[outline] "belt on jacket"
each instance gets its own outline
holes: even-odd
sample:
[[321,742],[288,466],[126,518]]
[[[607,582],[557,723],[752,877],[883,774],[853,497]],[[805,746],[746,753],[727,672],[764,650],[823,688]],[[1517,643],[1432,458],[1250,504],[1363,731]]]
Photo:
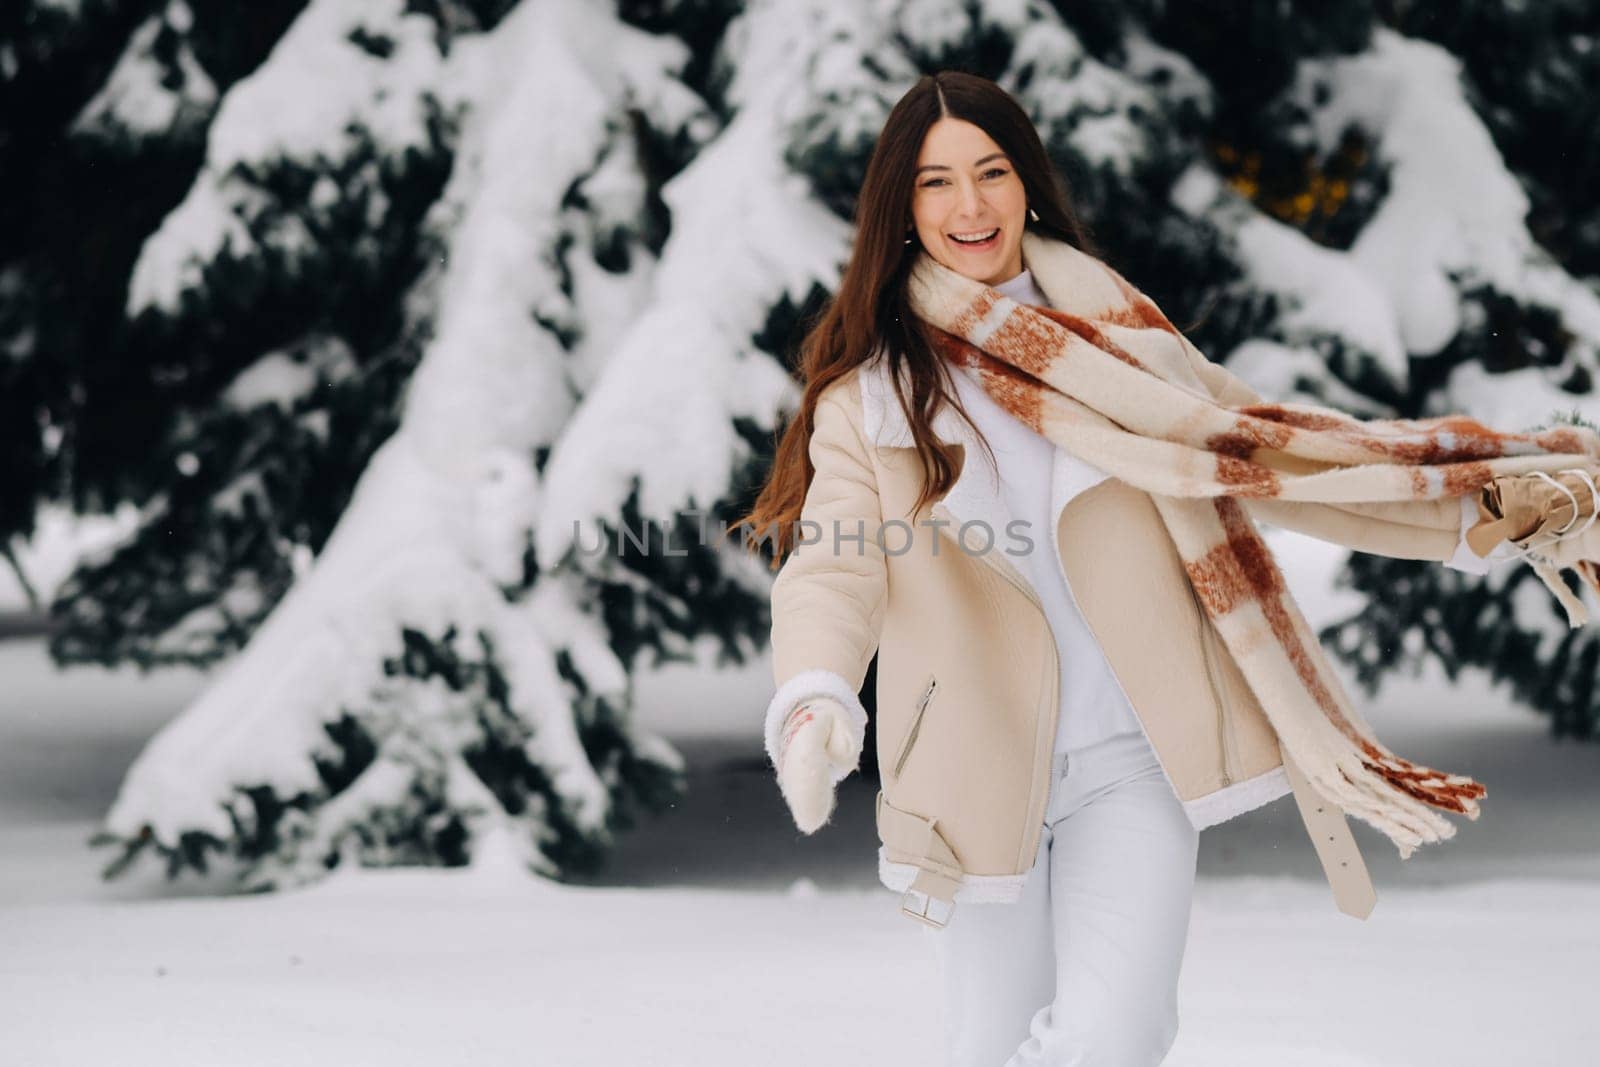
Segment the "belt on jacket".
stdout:
[[[954,907],[954,894],[960,885],[963,871],[952,849],[936,828],[937,818],[924,817],[888,804],[880,790],[877,796],[877,822],[887,858],[915,866],[918,874],[902,895],[901,910],[906,915],[937,928],[945,926]],[[1321,795],[1280,745],[1281,757],[1295,800],[1340,911],[1357,918],[1368,918],[1377,898],[1370,875],[1341,809]],[[936,900],[943,908],[934,909]]]
[[[954,907],[954,894],[960,886],[963,870],[955,854],[936,827],[937,819],[920,816],[889,804],[880,789],[877,796],[877,825],[884,845],[886,857],[892,861],[910,863],[917,868],[917,875],[901,897],[901,913],[937,928],[945,926]],[[942,908],[935,908],[935,900],[941,904]]]
[[1357,918],[1366,919],[1375,905],[1376,895],[1368,870],[1340,808],[1319,793],[1280,744],[1282,761],[1303,821],[1322,865],[1339,911]]

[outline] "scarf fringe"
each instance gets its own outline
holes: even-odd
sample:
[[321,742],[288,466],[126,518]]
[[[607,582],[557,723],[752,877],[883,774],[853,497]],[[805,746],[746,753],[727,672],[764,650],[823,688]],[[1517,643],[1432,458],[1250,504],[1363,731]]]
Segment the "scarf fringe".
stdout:
[[[1560,576],[1559,568],[1543,558],[1530,558],[1529,562],[1535,573],[1556,598],[1566,613],[1569,628],[1580,628],[1590,619],[1587,609]],[[1583,560],[1575,569],[1588,584],[1599,592],[1593,572],[1593,564]],[[1583,564],[1587,564],[1588,570],[1584,569]]]
[[[1244,536],[1255,539],[1258,547],[1250,553],[1273,573],[1275,588],[1285,591],[1280,603],[1310,661],[1304,669],[1314,677],[1300,677],[1304,690],[1323,693],[1322,716],[1307,715],[1305,702],[1289,697],[1259,701],[1275,732],[1315,788],[1347,814],[1357,817],[1388,837],[1405,860],[1421,845],[1452,839],[1457,828],[1438,811],[1450,812],[1475,820],[1481,815],[1478,801],[1486,796],[1486,787],[1469,776],[1442,771],[1404,758],[1380,743],[1373,729],[1348,698],[1326,654],[1287,590],[1287,583],[1269,548],[1252,528]],[[1238,665],[1248,678],[1256,663],[1243,656]],[[1270,681],[1263,677],[1257,694],[1273,692]],[[1235,526],[1230,529],[1230,544],[1242,534]]]
[[[1227,498],[1199,501],[1155,495],[1151,497],[1174,539],[1189,578],[1201,593],[1200,602],[1230,650],[1281,744],[1322,797],[1389,837],[1405,860],[1418,846],[1450,839],[1456,830],[1439,810],[1477,819],[1486,788],[1468,776],[1444,772],[1406,759],[1386,748],[1347,696],[1325,652],[1290,594],[1282,569],[1238,502]],[[1248,584],[1259,592],[1253,600],[1216,611],[1216,590],[1237,586],[1228,576],[1248,573]],[[1237,650],[1263,647],[1263,625],[1272,636],[1264,640],[1280,647],[1298,647],[1303,654],[1283,658],[1241,654]],[[1225,546],[1220,553],[1198,551],[1206,544]]]

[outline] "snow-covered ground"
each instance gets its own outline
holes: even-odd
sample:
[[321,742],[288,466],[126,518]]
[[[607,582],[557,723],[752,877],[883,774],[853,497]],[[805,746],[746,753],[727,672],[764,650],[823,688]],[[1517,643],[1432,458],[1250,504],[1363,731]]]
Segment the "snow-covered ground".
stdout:
[[[712,678],[679,667],[643,680],[641,716],[678,745],[690,764],[691,792],[683,805],[630,834],[604,874],[582,885],[543,884],[504,863],[492,847],[472,871],[346,871],[311,889],[251,897],[204,895],[194,881],[168,886],[147,862],[112,884],[97,879],[107,855],[85,846],[140,744],[200,690],[200,676],[51,670],[39,640],[0,641],[0,1063],[51,1065],[451,1064],[652,1065],[937,1063],[938,1001],[928,937],[875,882],[871,783],[847,778],[834,823],[809,839],[793,831],[762,758],[758,719],[770,686],[765,662]],[[1366,923],[1337,914],[1290,797],[1203,833],[1197,894],[1180,994],[1182,1030],[1167,1067],[1488,1067],[1593,1063],[1600,1036],[1592,993],[1600,940],[1600,748],[1550,741],[1543,723],[1470,675],[1452,689],[1436,676],[1394,684],[1365,710],[1387,743],[1403,755],[1476,777],[1488,786],[1481,819],[1402,863],[1382,836],[1353,823],[1378,885],[1379,905]],[[1275,531],[1272,539],[1313,623],[1345,606],[1323,591],[1336,551]]]

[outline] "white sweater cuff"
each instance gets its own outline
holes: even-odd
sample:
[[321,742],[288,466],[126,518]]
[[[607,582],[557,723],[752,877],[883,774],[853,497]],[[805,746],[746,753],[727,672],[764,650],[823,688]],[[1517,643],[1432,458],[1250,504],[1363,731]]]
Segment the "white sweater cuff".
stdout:
[[1454,555],[1444,563],[1453,569],[1478,574],[1487,574],[1495,566],[1505,561],[1520,558],[1515,545],[1508,541],[1503,541],[1494,547],[1487,557],[1478,557],[1466,543],[1466,531],[1479,520],[1475,494],[1470,493],[1460,496],[1461,519],[1459,539]]

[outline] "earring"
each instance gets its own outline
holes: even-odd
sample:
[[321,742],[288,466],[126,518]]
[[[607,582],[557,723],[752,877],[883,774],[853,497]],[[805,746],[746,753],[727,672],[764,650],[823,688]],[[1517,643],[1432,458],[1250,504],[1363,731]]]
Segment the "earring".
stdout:
[[1035,210],[1030,207],[1029,210],[1029,215],[1032,221],[1036,222],[1040,221],[1040,217]]
[[[913,239],[911,236],[907,236],[904,240],[904,245],[910,245]],[[908,235],[913,232],[913,228],[909,227],[906,231]]]

